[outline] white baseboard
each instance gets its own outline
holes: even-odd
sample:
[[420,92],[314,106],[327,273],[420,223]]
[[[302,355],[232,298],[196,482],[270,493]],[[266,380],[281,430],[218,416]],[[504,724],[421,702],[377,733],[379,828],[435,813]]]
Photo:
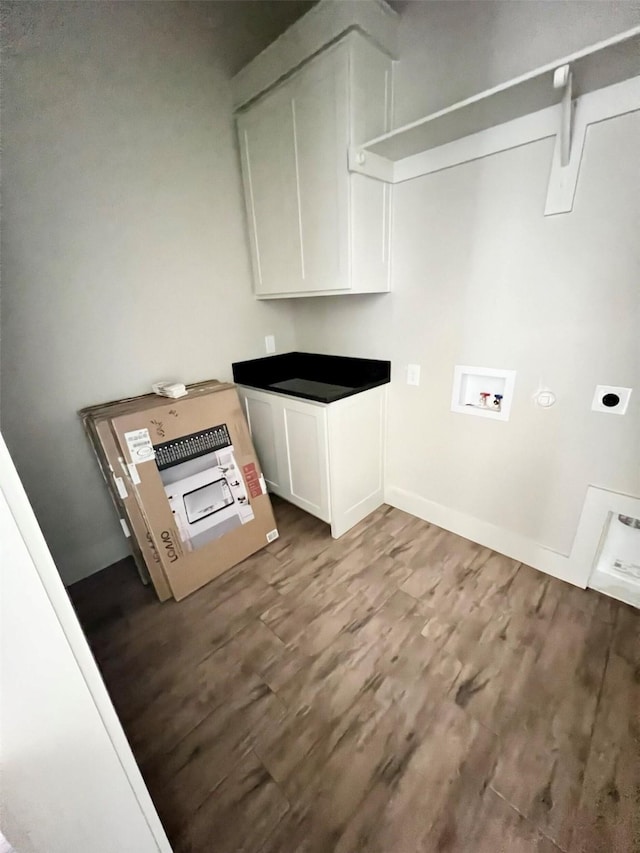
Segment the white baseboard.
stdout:
[[519,534],[429,500],[415,493],[393,486],[386,486],[385,491],[385,502],[390,505],[449,531],[576,586],[586,588],[590,566],[580,567],[573,565],[569,556],[561,554],[543,546]]
[[360,521],[365,518],[384,503],[384,498],[381,488],[377,490],[353,506],[344,513],[332,512],[332,519],[331,526],[333,538],[338,538],[348,531]]

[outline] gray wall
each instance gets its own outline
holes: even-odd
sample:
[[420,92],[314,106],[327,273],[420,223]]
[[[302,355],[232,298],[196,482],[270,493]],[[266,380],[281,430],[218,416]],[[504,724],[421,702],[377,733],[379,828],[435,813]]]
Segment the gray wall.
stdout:
[[4,6],[3,110],[2,335],[2,430],[64,581],[70,582],[117,560],[128,550],[75,411],[82,406],[148,390],[152,381],[163,378],[193,381],[209,377],[230,378],[230,362],[264,353],[263,335],[274,332],[280,350],[294,345],[290,306],[258,303],[253,299],[226,63],[229,48],[212,4],[102,3],[21,3]]
[[[298,336],[310,350],[392,359],[387,485],[409,495],[414,505],[430,500],[453,514],[460,513],[566,554],[570,549],[588,484],[640,495],[640,169],[640,112],[590,127],[573,212],[565,216],[542,217],[554,140],[546,140],[398,185],[394,189],[393,294],[382,296],[301,300],[295,305]],[[638,23],[639,4],[409,2],[403,14],[395,96],[397,123],[402,123]],[[508,424],[450,413],[452,373],[456,363],[517,370],[514,406]],[[630,409],[625,418],[589,412],[595,384],[634,386]],[[540,382],[555,390],[559,402],[548,412],[533,407],[532,397]],[[422,384],[417,389],[404,384],[406,363],[422,364]]]

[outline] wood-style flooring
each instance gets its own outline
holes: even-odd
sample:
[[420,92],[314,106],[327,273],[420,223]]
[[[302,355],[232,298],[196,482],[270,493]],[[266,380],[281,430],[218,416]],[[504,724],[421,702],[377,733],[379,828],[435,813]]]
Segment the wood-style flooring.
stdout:
[[640,613],[595,592],[579,590],[395,509],[383,507],[338,541],[331,540],[327,526],[282,501],[275,504],[281,539],[182,602],[160,604],[141,583],[127,560],[74,585],[69,591],[174,850],[196,853],[463,853],[637,853],[640,849]]

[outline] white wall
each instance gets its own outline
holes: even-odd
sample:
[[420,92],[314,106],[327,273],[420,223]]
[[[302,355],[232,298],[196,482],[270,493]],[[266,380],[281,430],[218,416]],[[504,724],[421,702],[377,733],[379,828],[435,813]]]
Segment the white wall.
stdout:
[[[0,694],[3,702],[0,717],[0,741],[2,752],[1,809],[2,831],[18,853],[71,853],[76,850],[94,853],[169,853],[170,846],[76,617],[0,435],[0,579],[2,587],[0,629]],[[5,848],[0,834],[0,850]]]
[[4,10],[2,195],[2,429],[63,578],[69,583],[124,556],[127,547],[75,412],[82,406],[148,390],[153,379],[172,378],[193,381],[210,377],[231,378],[231,361],[262,355],[265,333],[275,333],[280,351],[294,347],[290,305],[256,303],[252,296],[239,173],[226,67],[228,48],[220,21],[229,17],[213,3],[7,3]]
[[[382,296],[301,300],[295,306],[298,335],[307,350],[392,359],[387,485],[391,495],[417,510],[439,506],[438,518],[486,522],[525,542],[569,553],[588,484],[640,495],[640,420],[640,170],[640,113],[634,113],[589,128],[574,211],[566,216],[542,217],[554,140],[545,140],[394,187],[393,294]],[[640,22],[639,4],[410,2],[402,15],[400,61],[396,77],[396,121],[401,123],[604,37]],[[514,406],[508,424],[449,412],[453,369],[456,363],[517,370]],[[589,412],[595,383],[635,387],[628,414],[624,417]],[[530,400],[540,381],[557,391],[558,403],[551,411],[536,410]],[[406,363],[422,364],[422,386],[414,389],[403,384]]]

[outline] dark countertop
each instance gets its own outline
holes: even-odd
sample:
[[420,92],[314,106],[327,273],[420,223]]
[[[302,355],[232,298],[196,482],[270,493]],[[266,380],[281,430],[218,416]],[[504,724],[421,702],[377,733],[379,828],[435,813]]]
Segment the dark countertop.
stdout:
[[292,352],[232,364],[234,382],[238,384],[275,393],[280,393],[324,403],[330,403],[390,382],[390,361],[344,357],[318,354]]

